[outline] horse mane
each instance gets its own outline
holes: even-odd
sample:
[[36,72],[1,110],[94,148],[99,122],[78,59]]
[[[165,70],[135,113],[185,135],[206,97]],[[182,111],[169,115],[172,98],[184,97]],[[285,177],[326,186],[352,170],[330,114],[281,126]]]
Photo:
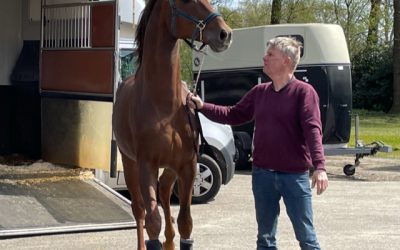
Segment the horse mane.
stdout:
[[145,35],[146,29],[150,15],[154,7],[157,0],[149,0],[141,14],[138,26],[137,27],[135,39],[136,44],[137,48],[137,52],[138,58],[137,57],[138,68],[140,68],[142,60],[143,54],[144,39]]

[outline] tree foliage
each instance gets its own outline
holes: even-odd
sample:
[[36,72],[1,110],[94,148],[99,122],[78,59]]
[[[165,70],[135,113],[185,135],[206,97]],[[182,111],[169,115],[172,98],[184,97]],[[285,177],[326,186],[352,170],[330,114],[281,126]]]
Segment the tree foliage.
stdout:
[[280,0],[274,0],[272,1],[271,14],[271,24],[279,24],[281,21],[281,17],[282,1]]
[[182,80],[186,81],[189,86],[190,88],[192,84],[193,73],[192,70],[192,51],[190,47],[183,41],[181,41],[180,44],[180,52],[181,76]]
[[393,64],[392,47],[379,46],[370,45],[361,50],[353,57],[352,64],[353,97],[353,106],[356,108],[388,112],[392,106],[393,78],[392,79],[393,71]]
[[368,29],[367,42],[367,46],[376,46],[378,43],[378,36],[379,36],[378,32],[380,16],[380,12],[381,0],[370,0],[371,5],[370,10],[370,12],[368,20]]
[[240,7],[239,5],[238,10],[241,16],[242,16],[242,20],[241,27],[249,27],[256,26],[265,25],[269,24],[268,20],[270,20],[271,6],[271,5],[270,1],[249,0],[245,0],[240,2]]

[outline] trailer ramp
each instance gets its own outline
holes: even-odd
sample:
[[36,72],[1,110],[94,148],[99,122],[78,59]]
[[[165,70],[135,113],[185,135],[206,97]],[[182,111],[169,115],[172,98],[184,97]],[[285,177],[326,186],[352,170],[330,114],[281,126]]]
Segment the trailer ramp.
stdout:
[[32,166],[8,166],[0,165],[0,238],[5,238],[49,234],[66,233],[135,228],[136,224],[131,212],[130,201],[94,178],[91,171],[77,168],[73,169],[66,169],[54,165],[46,170],[33,164]]

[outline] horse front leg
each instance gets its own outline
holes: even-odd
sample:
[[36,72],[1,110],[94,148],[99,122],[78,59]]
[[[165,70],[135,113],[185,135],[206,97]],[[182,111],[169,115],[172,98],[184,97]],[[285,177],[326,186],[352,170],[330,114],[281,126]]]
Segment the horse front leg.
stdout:
[[175,236],[175,231],[173,227],[173,218],[171,213],[170,202],[171,195],[176,178],[175,172],[168,168],[165,168],[162,174],[159,179],[159,196],[162,207],[164,212],[165,222],[165,228],[164,233],[166,240],[163,244],[163,250],[174,250],[175,248],[174,242],[173,240]]
[[159,236],[161,231],[161,219],[160,214],[158,209],[157,198],[157,192],[158,170],[158,165],[152,164],[138,159],[139,175],[139,180],[141,193],[144,201],[146,211],[145,220],[145,225],[146,229],[149,239],[146,243],[147,250],[161,250],[161,244],[159,240]]
[[136,162],[130,159],[121,152],[122,159],[124,171],[124,175],[127,187],[131,197],[131,206],[134,217],[136,221],[137,227],[137,250],[145,250],[144,231],[145,211],[145,207],[141,192],[140,193],[139,177],[139,173]]
[[190,208],[191,204],[193,186],[196,172],[196,159],[195,157],[189,166],[184,166],[179,176],[178,182],[179,192],[179,198],[180,208],[177,221],[178,223],[178,229],[181,237],[180,242],[180,250],[188,250],[193,249],[193,241],[191,238],[191,236],[193,225]]

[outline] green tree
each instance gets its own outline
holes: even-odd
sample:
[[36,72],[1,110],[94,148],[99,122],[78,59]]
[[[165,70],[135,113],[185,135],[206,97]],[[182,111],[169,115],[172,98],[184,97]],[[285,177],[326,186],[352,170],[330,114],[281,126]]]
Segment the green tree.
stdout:
[[274,0],[272,1],[271,18],[271,24],[279,24],[281,21],[281,13],[282,1],[280,0]]
[[238,10],[242,16],[242,20],[243,24],[242,27],[250,27],[254,26],[267,25],[270,18],[271,8],[271,4],[269,1],[261,0],[243,0],[245,1],[241,1]]
[[243,18],[241,14],[238,10],[224,6],[221,6],[218,8],[220,13],[223,17],[225,21],[232,29],[236,28],[240,28],[244,27],[243,24]]
[[181,76],[182,80],[186,81],[189,86],[190,88],[192,84],[193,75],[192,68],[192,50],[182,39],[180,42],[180,56]]
[[339,24],[343,28],[348,44],[350,55],[357,54],[357,52],[364,47],[359,44],[364,45],[366,42],[366,35],[368,28],[368,18],[369,0],[360,0],[356,1],[352,0],[332,0],[333,8],[336,21],[333,23]]
[[354,55],[352,59],[352,72],[353,94],[353,106],[356,108],[388,112],[392,106],[393,80],[392,78],[393,74],[393,58],[391,46],[373,45],[365,46]]
[[381,0],[370,0],[371,5],[370,10],[368,21],[368,27],[367,42],[367,46],[374,46],[378,44],[378,36],[379,36],[378,32],[380,17],[380,12]]
[[394,13],[393,9],[392,0],[384,0],[383,3],[383,19],[382,17],[383,25],[382,23],[383,29],[383,35],[384,43],[387,44],[391,44],[393,41],[393,23]]
[[284,0],[282,3],[282,16],[281,23],[305,23],[316,22],[316,16],[315,14],[320,11],[316,7],[318,6],[319,0],[301,1],[303,0]]

